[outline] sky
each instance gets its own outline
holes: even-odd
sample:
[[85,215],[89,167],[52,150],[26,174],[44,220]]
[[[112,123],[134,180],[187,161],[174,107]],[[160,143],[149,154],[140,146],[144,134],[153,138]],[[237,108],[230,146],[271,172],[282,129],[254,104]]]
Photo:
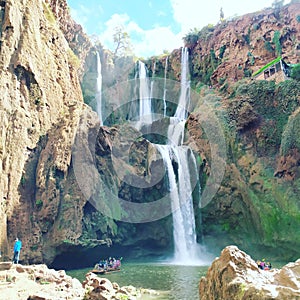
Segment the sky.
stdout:
[[220,18],[220,9],[222,8],[225,19],[261,10],[268,7],[271,7],[274,0],[250,0],[246,1],[242,0],[87,0],[67,0],[68,4],[71,9],[71,15],[75,21],[81,25],[86,33],[91,36],[97,36],[104,47],[113,51],[115,48],[113,41],[114,28],[122,26],[129,35],[135,55],[146,58],[155,55],[162,54],[165,50],[170,52],[174,49],[179,48],[183,45],[183,37],[190,31],[195,28],[200,29],[209,24],[217,24]]

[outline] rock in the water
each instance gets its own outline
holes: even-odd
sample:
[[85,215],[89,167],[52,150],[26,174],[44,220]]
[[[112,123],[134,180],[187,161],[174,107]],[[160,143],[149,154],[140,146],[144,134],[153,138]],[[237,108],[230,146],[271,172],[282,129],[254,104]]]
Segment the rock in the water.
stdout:
[[286,264],[282,269],[274,269],[266,271],[260,269],[252,258],[244,252],[240,250],[235,246],[228,246],[221,252],[221,256],[215,259],[209,269],[206,276],[200,279],[199,292],[201,300],[229,299],[232,300],[267,300],[272,299],[285,300],[300,299],[300,259],[293,263]]

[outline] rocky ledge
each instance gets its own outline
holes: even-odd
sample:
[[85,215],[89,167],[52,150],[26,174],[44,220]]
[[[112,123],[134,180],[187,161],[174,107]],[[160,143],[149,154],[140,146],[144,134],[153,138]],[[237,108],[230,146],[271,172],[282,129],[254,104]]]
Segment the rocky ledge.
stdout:
[[216,258],[208,270],[206,277],[200,278],[199,291],[201,300],[229,299],[234,300],[269,300],[273,299],[288,300],[300,300],[300,259],[293,263],[289,263],[280,269],[263,270],[259,269],[255,261],[248,255],[244,252],[240,250],[235,246],[229,246],[222,250],[220,257]]
[[78,280],[66,274],[64,270],[57,271],[49,268],[44,264],[27,266],[18,264],[14,265],[9,262],[2,262],[0,265],[0,290],[1,300],[58,300],[70,299],[75,300],[83,299],[87,300],[100,300],[121,299],[134,300],[138,298],[143,294],[149,294],[153,296],[158,294],[155,290],[138,289],[132,286],[127,286],[121,287],[116,283],[111,283],[108,279],[99,277],[91,272],[87,273],[85,281],[82,283]]

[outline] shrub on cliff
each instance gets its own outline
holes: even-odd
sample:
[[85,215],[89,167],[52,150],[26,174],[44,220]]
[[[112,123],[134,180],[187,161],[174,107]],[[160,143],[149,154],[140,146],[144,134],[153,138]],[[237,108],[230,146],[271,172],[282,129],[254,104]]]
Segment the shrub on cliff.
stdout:
[[295,79],[296,80],[300,81],[300,64],[297,64],[297,65],[293,67],[291,74],[291,78]]
[[300,138],[299,134],[300,128],[300,109],[298,108],[289,118],[288,122],[286,126],[282,136],[281,147],[281,154],[286,155],[290,149],[296,149],[300,150]]

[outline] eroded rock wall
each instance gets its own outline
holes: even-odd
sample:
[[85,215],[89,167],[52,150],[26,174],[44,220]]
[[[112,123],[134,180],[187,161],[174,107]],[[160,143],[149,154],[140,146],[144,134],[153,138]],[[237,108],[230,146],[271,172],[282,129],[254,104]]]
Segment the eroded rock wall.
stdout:
[[[18,235],[22,238],[23,246],[24,260],[31,259],[34,255],[37,260],[42,256],[41,251],[43,244],[43,230],[34,212],[42,207],[46,201],[53,200],[54,207],[59,207],[59,188],[55,185],[57,174],[64,178],[70,165],[71,157],[71,148],[83,103],[82,95],[77,73],[81,63],[70,47],[48,4],[43,1],[35,0],[27,1],[2,1],[1,43],[0,48],[1,55],[0,65],[1,80],[0,84],[1,96],[1,173],[0,177],[1,193],[1,238],[0,243],[3,252],[10,257],[13,238]],[[50,220],[56,218],[58,212],[54,210],[45,212]],[[40,252],[33,255],[32,251],[38,248]]]
[[299,63],[299,49],[300,45],[299,28],[299,22],[297,18],[300,12],[300,3],[293,3],[285,6],[278,10],[272,8],[234,18],[233,20],[227,20],[220,22],[214,27],[207,27],[199,34],[199,38],[195,44],[190,45],[192,49],[192,64],[193,74],[198,77],[203,81],[220,87],[226,82],[233,82],[249,76],[270,61],[274,59],[278,56],[282,56],[288,63]]

